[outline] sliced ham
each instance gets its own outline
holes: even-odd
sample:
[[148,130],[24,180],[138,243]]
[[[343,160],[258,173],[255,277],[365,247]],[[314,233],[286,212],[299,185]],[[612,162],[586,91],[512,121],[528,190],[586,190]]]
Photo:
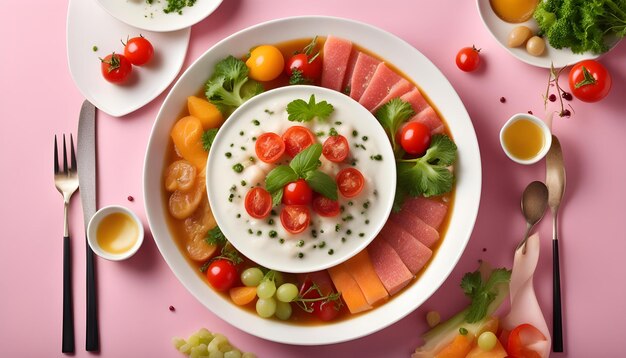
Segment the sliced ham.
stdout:
[[410,103],[415,113],[419,113],[423,110],[429,106],[427,101],[422,95],[418,88],[415,88],[410,91],[400,96],[400,99],[406,102]]
[[446,216],[448,210],[448,206],[442,202],[422,197],[415,197],[411,198],[407,198],[401,210],[406,210],[414,214],[427,224],[438,230]]
[[348,61],[344,78],[342,85],[342,91],[348,95],[350,92],[351,81],[357,59],[360,52],[354,48],[352,48],[350,56]]
[[352,44],[350,41],[329,35],[324,45],[323,52],[323,67],[321,81],[321,86],[338,91],[342,90],[342,86],[345,74],[352,49]]
[[350,97],[358,101],[368,86],[378,66],[381,62],[373,57],[359,51],[350,80]]
[[383,284],[389,295],[393,295],[409,284],[414,277],[405,265],[394,249],[383,239],[379,236],[367,248],[369,254],[375,271]]
[[444,129],[443,123],[436,112],[432,107],[429,106],[408,120],[413,121],[419,122],[425,125],[430,129],[432,134],[436,134],[443,133]]
[[402,229],[414,237],[424,245],[429,248],[433,247],[435,243],[439,240],[439,234],[437,230],[423,221],[419,217],[405,209],[404,209],[390,215],[390,220]]
[[396,252],[412,275],[416,275],[426,264],[432,255],[432,251],[418,240],[393,222],[387,222],[379,234]]
[[371,111],[377,106],[379,102],[388,95],[392,87],[402,79],[402,77],[389,68],[386,64],[381,62],[377,67],[367,87],[359,101],[364,107]]
[[394,85],[393,85],[389,92],[375,107],[371,112],[376,112],[377,109],[391,100],[395,98],[398,98],[412,90],[416,88],[410,82],[403,78]]

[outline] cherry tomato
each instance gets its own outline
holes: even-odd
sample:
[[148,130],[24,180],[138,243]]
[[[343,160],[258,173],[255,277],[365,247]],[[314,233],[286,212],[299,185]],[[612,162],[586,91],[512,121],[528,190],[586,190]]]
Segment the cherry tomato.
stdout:
[[318,55],[310,56],[304,53],[300,53],[293,56],[287,61],[285,69],[286,74],[291,78],[295,78],[293,76],[295,71],[299,71],[299,75],[302,79],[302,83],[315,83],[320,80],[322,71],[322,60]]
[[480,63],[480,56],[479,54],[480,50],[475,47],[466,47],[461,49],[458,53],[456,57],[456,61],[457,67],[463,71],[467,72],[471,72],[477,69]]
[[153,56],[154,50],[152,45],[147,39],[141,36],[129,39],[126,43],[124,49],[124,54],[129,60],[132,64],[137,66],[141,66],[145,64],[150,61]]
[[225,291],[233,287],[238,277],[237,269],[234,264],[230,260],[222,259],[217,259],[210,264],[206,272],[207,278],[212,287],[219,291]]
[[283,194],[283,198],[282,202],[287,205],[307,205],[311,203],[313,196],[313,192],[309,186],[304,179],[298,179],[298,180],[287,184],[284,188]]
[[333,162],[341,162],[345,160],[349,153],[349,145],[347,140],[344,136],[340,135],[335,135],[327,138],[323,145],[322,152],[325,157],[329,160]]
[[321,301],[317,301],[312,303],[313,310],[313,314],[317,316],[320,320],[325,321],[330,321],[334,319],[339,315],[340,311],[337,306],[337,301],[327,301],[323,300]]
[[268,163],[273,163],[280,159],[285,151],[285,144],[283,140],[280,136],[276,134],[271,132],[267,132],[260,135],[257,139],[255,143],[255,151],[258,158],[262,161]]
[[259,219],[264,218],[268,216],[271,210],[272,206],[272,197],[268,191],[260,187],[253,187],[247,194],[245,198],[245,208],[247,212],[251,217]]
[[322,195],[315,195],[312,205],[315,212],[319,215],[325,217],[332,217],[337,216],[340,212],[340,206],[338,201],[332,200]]
[[347,198],[351,198],[357,196],[362,190],[365,184],[365,180],[361,172],[354,168],[347,168],[342,170],[337,174],[336,179],[337,184],[340,192],[343,196]]
[[586,60],[580,62],[573,66],[569,73],[569,82],[570,88],[574,96],[584,102],[596,102],[607,96],[612,86],[612,80],[610,74],[604,66],[598,62],[593,60]]
[[285,144],[285,151],[289,156],[293,157],[303,150],[311,145],[315,142],[315,137],[313,133],[307,128],[302,126],[292,126],[281,136]]
[[537,352],[528,348],[527,345],[535,341],[546,340],[546,338],[541,331],[532,325],[528,324],[521,324],[511,331],[508,338],[507,348],[507,352],[511,358],[539,358],[540,356]]
[[310,220],[310,215],[308,207],[303,205],[285,205],[282,210],[280,215],[280,219],[283,226],[289,233],[293,234],[297,234],[302,232],[308,227]]
[[127,80],[130,75],[132,71],[132,64],[124,55],[113,53],[108,55],[103,59],[101,59],[101,71],[104,78],[108,81],[112,83],[122,83]]
[[412,155],[422,156],[430,146],[431,137],[430,130],[427,126],[422,123],[413,121],[406,124],[401,130],[399,134],[399,141],[404,151]]
[[249,77],[258,81],[270,81],[275,79],[282,73],[284,66],[284,59],[282,53],[276,47],[268,45],[263,45],[255,48],[251,51],[250,56],[246,63],[249,69]]

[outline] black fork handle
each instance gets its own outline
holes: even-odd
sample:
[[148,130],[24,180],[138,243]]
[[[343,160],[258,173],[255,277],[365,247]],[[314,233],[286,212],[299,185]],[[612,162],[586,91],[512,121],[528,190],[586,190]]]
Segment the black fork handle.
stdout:
[[71,266],[70,243],[70,236],[64,236],[63,257],[63,315],[62,338],[62,353],[74,353],[75,349],[74,332],[73,306],[72,291]]

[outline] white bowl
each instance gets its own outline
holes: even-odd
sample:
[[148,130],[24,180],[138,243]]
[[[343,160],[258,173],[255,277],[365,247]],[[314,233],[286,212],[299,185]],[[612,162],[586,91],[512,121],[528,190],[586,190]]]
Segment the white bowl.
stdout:
[[[461,256],[472,232],[479,206],[481,189],[481,161],[476,135],[470,118],[460,98],[443,74],[421,53],[406,42],[387,32],[363,23],[339,18],[312,16],[280,19],[257,25],[234,34],[218,43],[201,56],[183,73],[166,98],[154,124],[149,141],[144,164],[144,196],[148,221],[158,248],[175,275],[196,298],[217,315],[231,324],[249,333],[272,341],[301,345],[314,345],[335,343],[355,339],[375,332],[396,322],[417,308],[435,292],[449,275]],[[171,237],[167,222],[168,208],[162,196],[164,160],[170,140],[169,132],[185,106],[187,97],[201,89],[216,63],[230,54],[243,55],[252,47],[264,43],[280,43],[290,39],[309,38],[316,34],[321,35],[331,34],[349,39],[364,48],[379,55],[418,84],[446,120],[458,149],[458,160],[455,166],[456,180],[455,203],[451,208],[451,219],[445,238],[431,261],[418,280],[383,306],[345,320],[323,325],[295,325],[261,318],[254,313],[236,306],[228,299],[211,289],[188,262]]]
[[[512,160],[520,164],[527,165],[534,164],[543,158],[548,152],[552,142],[552,136],[551,131],[547,124],[542,120],[540,118],[530,114],[524,113],[517,113],[507,120],[501,129],[499,137],[501,146],[506,155]],[[517,121],[522,119],[526,119],[536,124],[541,130],[544,140],[544,144],[541,150],[532,158],[526,160],[518,158],[509,151],[504,143],[504,133],[507,128]]]
[[[123,206],[111,205],[99,209],[90,220],[87,229],[87,240],[90,247],[98,256],[111,261],[119,261],[127,259],[133,256],[139,249],[143,243],[144,235],[144,229],[141,221],[133,211]],[[127,215],[137,227],[137,239],[131,248],[125,252],[116,254],[104,250],[99,244],[97,238],[97,230],[102,220],[106,217],[115,213],[121,213]]]

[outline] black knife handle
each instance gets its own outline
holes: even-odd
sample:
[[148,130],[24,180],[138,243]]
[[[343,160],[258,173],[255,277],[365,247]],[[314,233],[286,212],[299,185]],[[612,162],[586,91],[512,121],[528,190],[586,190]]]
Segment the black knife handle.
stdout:
[[86,246],[86,290],[87,288],[86,296],[87,300],[86,307],[86,350],[92,352],[99,351],[99,331],[98,326],[97,303],[95,275],[94,258],[94,254],[89,245]]
[[563,352],[563,343],[562,320],[561,295],[560,272],[558,238],[553,241],[553,337],[553,352]]
[[62,336],[62,353],[74,353],[75,349],[74,332],[73,310],[71,262],[70,247],[70,236],[64,236],[63,253],[63,313]]

